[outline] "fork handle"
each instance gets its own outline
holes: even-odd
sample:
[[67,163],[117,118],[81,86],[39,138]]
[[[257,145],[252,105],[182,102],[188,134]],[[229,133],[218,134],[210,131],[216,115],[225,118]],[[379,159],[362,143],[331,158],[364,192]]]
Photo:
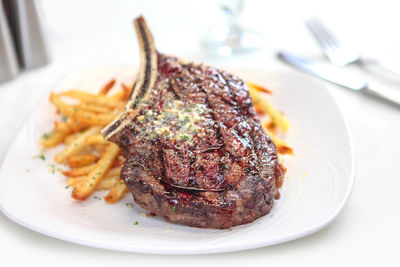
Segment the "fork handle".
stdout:
[[391,103],[396,105],[400,108],[400,91],[380,85],[372,84],[368,84],[364,89],[363,91],[368,94],[372,96]]

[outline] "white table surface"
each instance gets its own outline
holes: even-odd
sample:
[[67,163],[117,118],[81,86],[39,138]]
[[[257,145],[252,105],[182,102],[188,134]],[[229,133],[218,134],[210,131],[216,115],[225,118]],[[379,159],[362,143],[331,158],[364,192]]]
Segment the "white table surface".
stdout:
[[[201,61],[224,68],[252,68],[290,72],[295,71],[278,61],[275,56],[276,49],[286,49],[311,58],[324,59],[303,25],[303,20],[310,15],[320,15],[344,38],[366,55],[384,60],[400,69],[400,37],[398,30],[400,19],[395,2],[379,1],[372,3],[365,1],[248,1],[243,16],[244,24],[264,34],[266,41],[265,48],[256,52],[225,58],[216,58],[205,53],[198,44],[203,32],[218,19],[218,7],[215,1],[58,1],[42,0],[41,4],[45,26],[54,60],[46,67],[23,73],[16,79],[0,85],[0,163],[4,158],[8,147],[19,128],[38,100],[61,78],[69,72],[80,67],[95,65],[135,65],[138,61],[136,38],[132,28],[131,19],[141,13],[145,15],[156,39],[158,49],[166,53],[172,53],[190,60]],[[45,266],[115,266],[121,263],[133,266],[160,264],[167,266],[199,266],[204,264],[237,266],[251,263],[268,266],[348,266],[352,264],[359,266],[399,266],[399,250],[400,200],[400,110],[377,101],[335,86],[325,84],[339,103],[348,120],[356,154],[356,180],[350,200],[344,210],[330,226],[310,236],[294,241],[270,247],[240,252],[211,255],[168,256],[115,252],[81,246],[54,239],[23,228],[0,214],[0,248],[1,262],[19,266],[35,263]],[[395,88],[400,88],[400,81],[384,79]],[[359,72],[355,68],[349,67],[349,71]]]

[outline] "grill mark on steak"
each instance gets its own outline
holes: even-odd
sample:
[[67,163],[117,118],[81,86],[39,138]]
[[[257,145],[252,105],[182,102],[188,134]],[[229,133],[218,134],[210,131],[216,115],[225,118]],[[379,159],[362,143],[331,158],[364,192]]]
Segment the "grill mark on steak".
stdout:
[[[203,228],[226,228],[251,222],[269,212],[278,193],[278,188],[281,184],[284,170],[279,164],[276,149],[271,139],[266,135],[257,118],[246,86],[241,79],[224,71],[207,66],[181,62],[177,58],[164,55],[153,50],[152,40],[143,18],[139,18],[141,27],[136,27],[141,42],[142,60],[139,73],[130,102],[134,106],[128,104],[127,109],[116,121],[103,132],[105,138],[118,144],[127,159],[121,171],[121,177],[132,193],[135,202],[145,209],[170,221]],[[156,64],[154,68],[154,57]]]

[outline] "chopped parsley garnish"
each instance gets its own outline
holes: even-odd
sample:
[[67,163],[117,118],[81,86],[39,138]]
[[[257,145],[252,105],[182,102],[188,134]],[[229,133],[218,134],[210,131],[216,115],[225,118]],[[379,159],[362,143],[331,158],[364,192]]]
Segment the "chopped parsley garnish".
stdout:
[[139,223],[140,222],[136,221],[135,220],[134,225],[138,225]]
[[66,187],[65,185],[65,189],[68,189],[69,188],[68,184]]
[[78,112],[80,110],[76,107],[74,107],[73,110],[74,112]]
[[62,116],[61,120],[64,122],[67,122],[68,118],[66,116]]
[[42,139],[47,140],[49,139],[50,135],[50,133],[45,133],[42,135]]
[[44,162],[46,160],[45,156],[43,154],[39,154],[39,155],[33,157],[33,159],[35,159],[39,158],[43,160]]
[[132,208],[133,206],[133,204],[131,203],[126,203],[126,205],[127,207]]
[[189,108],[185,108],[184,111],[187,112],[191,112],[193,110]]
[[94,199],[99,200],[101,200],[101,198],[97,196],[94,196]]
[[189,139],[190,138],[186,135],[182,135],[184,136],[181,136],[181,139],[184,141],[188,141]]
[[172,209],[175,213],[176,209],[176,206],[172,206]]

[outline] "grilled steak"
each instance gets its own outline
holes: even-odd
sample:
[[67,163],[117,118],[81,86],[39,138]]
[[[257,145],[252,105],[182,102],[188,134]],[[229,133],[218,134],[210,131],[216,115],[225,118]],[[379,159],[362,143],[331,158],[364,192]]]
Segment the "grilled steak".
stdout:
[[185,63],[174,57],[161,54],[155,50],[152,37],[143,18],[139,17],[135,22],[141,50],[141,65],[131,98],[125,109],[116,120],[102,131],[105,138],[118,144],[127,159],[121,171],[121,177],[131,191],[136,203],[145,209],[170,221],[203,228],[226,228],[251,222],[269,212],[275,199],[279,196],[278,188],[282,183],[284,171],[278,161],[275,145],[262,128],[255,114],[254,108],[245,83],[239,78],[222,70],[199,64]]

